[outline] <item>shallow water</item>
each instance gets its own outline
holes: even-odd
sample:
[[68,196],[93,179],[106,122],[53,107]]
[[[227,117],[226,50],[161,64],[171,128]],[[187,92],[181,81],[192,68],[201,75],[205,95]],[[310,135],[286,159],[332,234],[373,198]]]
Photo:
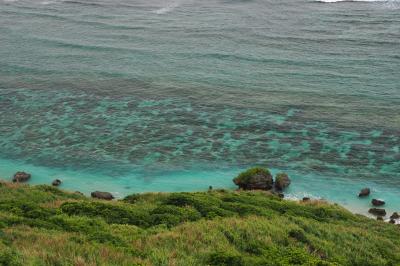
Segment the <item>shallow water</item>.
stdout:
[[350,1],[331,3],[316,1],[207,0],[145,1],[110,0],[68,1],[0,0],[0,176],[8,179],[17,170],[31,171],[33,183],[48,183],[56,177],[64,179],[64,188],[89,192],[96,189],[111,191],[121,197],[132,192],[206,190],[210,184],[214,187],[233,187],[231,180],[238,172],[252,165],[270,166],[275,171],[288,171],[294,180],[288,192],[290,197],[309,195],[340,203],[355,211],[364,213],[369,207],[368,201],[354,197],[363,186],[371,186],[374,196],[387,200],[387,209],[400,210],[400,97],[400,1]]

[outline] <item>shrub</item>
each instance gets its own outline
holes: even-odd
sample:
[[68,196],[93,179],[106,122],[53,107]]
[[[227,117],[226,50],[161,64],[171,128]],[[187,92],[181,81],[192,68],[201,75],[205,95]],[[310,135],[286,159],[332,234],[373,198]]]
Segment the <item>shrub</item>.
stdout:
[[60,208],[63,213],[70,215],[76,215],[92,217],[99,217],[103,219],[108,223],[113,224],[130,224],[142,227],[148,227],[150,218],[147,210],[136,209],[121,205],[116,205],[107,203],[95,202],[67,202],[62,204]]
[[186,206],[190,206],[196,209],[203,217],[207,217],[211,218],[219,216],[222,217],[232,216],[236,213],[221,208],[222,202],[221,200],[215,197],[208,197],[207,194],[197,193],[173,193],[165,200],[164,204],[178,206],[182,207]]
[[23,265],[20,255],[13,249],[6,247],[2,244],[0,242],[0,266],[18,266]]
[[241,173],[236,177],[232,181],[241,188],[247,189],[246,188],[251,181],[254,176],[259,175],[266,176],[270,177],[268,182],[269,182],[265,187],[265,189],[269,189],[272,185],[273,183],[272,176],[270,172],[267,168],[257,167],[253,167]]
[[151,225],[165,224],[170,227],[174,226],[180,223],[188,221],[195,221],[201,218],[201,215],[195,208],[187,206],[188,207],[181,207],[170,205],[163,205],[154,209],[151,213]]
[[288,232],[289,236],[299,241],[299,242],[306,243],[304,244],[309,243],[309,242],[303,230],[299,229],[293,229]]
[[239,266],[244,265],[244,262],[240,254],[241,253],[237,253],[230,251],[216,251],[218,252],[211,253],[208,258],[207,262],[209,265],[230,266]]

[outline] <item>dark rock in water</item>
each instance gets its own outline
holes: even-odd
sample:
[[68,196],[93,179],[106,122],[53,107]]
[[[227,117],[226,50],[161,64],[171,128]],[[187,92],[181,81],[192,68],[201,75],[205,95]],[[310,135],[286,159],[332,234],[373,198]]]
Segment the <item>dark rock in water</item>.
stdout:
[[386,216],[386,212],[385,209],[375,208],[370,208],[368,212],[374,215],[379,216]]
[[211,186],[209,186],[208,190],[211,191],[213,190],[213,187]]
[[310,198],[308,197],[303,197],[302,201],[310,201]]
[[382,221],[384,220],[382,216],[377,216],[377,220]]
[[396,223],[395,219],[390,219],[389,223],[394,224]]
[[102,199],[106,200],[110,200],[114,199],[113,195],[111,193],[107,192],[106,192],[94,191],[96,192],[92,192],[91,195],[94,198]]
[[392,219],[399,219],[400,217],[400,215],[396,212],[395,212],[389,217]]
[[238,175],[233,181],[240,188],[246,190],[254,190],[258,189],[261,190],[269,190],[272,188],[273,182],[273,178],[268,169],[260,168],[256,167],[258,168],[253,168],[246,171]]
[[385,204],[385,201],[377,199],[372,199],[371,203],[372,203],[373,206],[381,206]]
[[63,182],[59,179],[55,179],[54,181],[53,179],[52,185],[54,186],[58,186]]
[[18,172],[14,174],[12,181],[15,182],[24,182],[28,181],[31,177],[31,174],[24,172]]
[[368,188],[363,188],[359,193],[359,197],[364,197],[369,195],[370,193],[370,189]]
[[279,191],[281,191],[290,185],[291,181],[289,177],[286,173],[279,173],[276,175],[275,182],[275,189]]

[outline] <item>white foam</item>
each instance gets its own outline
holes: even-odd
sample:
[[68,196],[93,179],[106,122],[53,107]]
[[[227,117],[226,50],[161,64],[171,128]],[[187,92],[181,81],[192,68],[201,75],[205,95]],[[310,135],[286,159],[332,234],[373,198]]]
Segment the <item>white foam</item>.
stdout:
[[182,4],[182,1],[176,0],[174,1],[170,1],[167,5],[163,7],[152,11],[153,13],[158,14],[165,14],[170,12],[174,10]]

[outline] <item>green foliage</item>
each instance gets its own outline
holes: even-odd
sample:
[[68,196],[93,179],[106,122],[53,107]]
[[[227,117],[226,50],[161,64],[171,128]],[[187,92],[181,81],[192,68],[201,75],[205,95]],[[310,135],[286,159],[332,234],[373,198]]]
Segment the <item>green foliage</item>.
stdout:
[[0,243],[0,266],[21,266],[24,264],[21,262],[21,258],[19,254],[13,249],[7,247]]
[[216,190],[192,193],[156,193],[136,194],[119,201],[102,201],[90,199],[47,186],[9,185],[4,182],[0,188],[0,265],[206,265],[249,265],[253,266],[320,265],[400,265],[400,230],[398,226],[372,220],[359,215],[354,215],[339,206],[318,202],[299,203],[280,199],[264,192]]
[[207,262],[209,265],[228,266],[238,266],[245,265],[242,257],[240,253],[231,252],[227,251],[217,251],[219,252],[214,252],[210,254],[208,259]]
[[289,236],[293,238],[294,238],[300,242],[305,243],[309,243],[309,242],[303,230],[299,229],[293,229],[289,231]]
[[107,223],[114,224],[129,224],[138,226],[145,227],[149,226],[149,219],[150,221],[149,213],[145,210],[133,208],[129,206],[117,205],[99,202],[67,202],[62,204],[60,209],[64,213],[70,215],[78,215],[92,217],[96,217],[104,219]]
[[243,184],[248,182],[252,176],[259,174],[266,175],[268,176],[272,174],[270,172],[267,168],[257,167],[253,167],[241,173],[236,177],[233,180],[235,184]]

